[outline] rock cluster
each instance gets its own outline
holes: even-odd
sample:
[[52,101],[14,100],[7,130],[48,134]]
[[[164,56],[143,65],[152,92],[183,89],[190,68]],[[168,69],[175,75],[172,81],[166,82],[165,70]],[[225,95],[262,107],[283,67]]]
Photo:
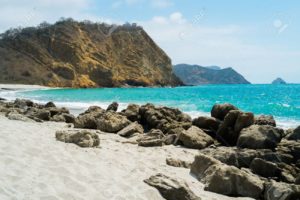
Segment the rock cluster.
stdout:
[[[290,200],[300,198],[300,128],[285,130],[276,127],[276,122],[272,116],[256,116],[252,113],[242,111],[230,104],[214,105],[210,117],[201,116],[192,120],[189,116],[177,109],[154,106],[153,104],[139,105],[131,104],[125,109],[118,112],[118,103],[113,103],[106,110],[96,106],[91,107],[83,113],[75,117],[69,114],[68,110],[64,108],[57,108],[52,102],[45,105],[36,104],[30,101],[18,99],[14,102],[0,102],[0,111],[5,112],[7,117],[11,119],[26,121],[58,121],[74,123],[74,127],[87,129],[83,131],[74,130],[73,132],[60,131],[56,133],[57,140],[74,143],[82,147],[91,147],[98,146],[100,141],[98,135],[87,130],[92,129],[97,129],[101,131],[115,134],[125,138],[141,147],[160,147],[164,145],[176,145],[199,150],[199,154],[191,164],[179,158],[167,158],[166,163],[171,166],[189,168],[192,174],[205,184],[206,190],[231,196],[238,196],[269,200],[273,199]],[[160,174],[149,178],[145,182],[152,186],[157,188],[166,199],[197,199],[186,186],[173,179]],[[176,193],[176,197],[171,196]]]
[[29,100],[21,99],[17,99],[13,102],[0,102],[0,112],[5,113],[5,114],[8,118],[13,120],[30,121],[42,122],[45,121],[52,121],[59,122],[74,123],[75,121],[75,116],[69,113],[69,110],[65,108],[60,108],[55,106],[54,102],[50,102],[44,105],[35,103]]

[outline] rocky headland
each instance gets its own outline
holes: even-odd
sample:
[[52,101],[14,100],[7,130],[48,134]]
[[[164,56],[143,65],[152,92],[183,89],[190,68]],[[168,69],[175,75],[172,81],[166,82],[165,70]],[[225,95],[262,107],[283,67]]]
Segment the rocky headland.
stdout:
[[[103,142],[100,135],[107,134],[122,141],[125,149],[130,145],[136,148],[154,149],[151,155],[155,156],[155,151],[169,146],[182,147],[174,150],[171,158],[165,158],[163,165],[175,168],[189,169],[191,175],[204,185],[204,190],[232,197],[247,197],[255,199],[272,200],[295,200],[300,198],[300,128],[284,130],[276,126],[276,122],[272,116],[256,116],[250,112],[244,112],[230,104],[217,104],[213,106],[210,117],[200,116],[194,119],[177,109],[166,107],[159,107],[152,104],[140,105],[131,104],[124,110],[118,112],[118,103],[114,102],[105,109],[94,105],[78,116],[74,116],[65,108],[58,108],[51,102],[44,105],[37,104],[29,100],[17,99],[13,102],[7,102],[3,98],[0,102],[0,110],[8,119],[22,121],[26,123],[40,123],[49,121],[67,123],[69,128],[57,129],[55,134],[56,140],[67,143],[74,143],[80,147],[91,148],[96,148],[108,142],[107,137]],[[157,189],[164,199],[181,199],[211,199],[200,195],[188,184],[175,175],[167,175],[161,172],[158,165],[155,173],[144,179],[145,184]],[[189,156],[181,156],[185,152],[189,152]],[[187,171],[185,176],[190,176]]]
[[151,38],[144,30],[143,28],[134,24],[114,25],[110,25],[103,23],[93,23],[89,21],[78,22],[71,19],[63,19],[54,24],[42,23],[37,27],[31,27],[16,29],[11,29],[0,35],[0,83],[13,84],[31,84],[55,87],[119,87],[142,86],[176,86],[183,84],[172,72],[172,67],[171,60],[168,56]]
[[182,80],[184,84],[189,85],[193,85],[214,84],[250,84],[250,82],[248,81],[240,74],[232,68],[227,68],[221,69],[220,67],[216,66],[205,67],[197,65],[179,64],[173,67],[174,74]]

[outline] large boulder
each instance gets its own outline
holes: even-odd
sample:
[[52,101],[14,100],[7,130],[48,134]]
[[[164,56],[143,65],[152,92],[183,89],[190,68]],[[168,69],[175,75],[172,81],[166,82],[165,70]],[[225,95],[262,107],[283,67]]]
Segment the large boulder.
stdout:
[[207,134],[202,130],[195,126],[192,126],[187,130],[178,135],[178,140],[186,147],[196,149],[201,149],[205,148],[214,143],[214,141],[212,137]]
[[95,147],[99,146],[100,142],[99,136],[94,132],[83,130],[82,131],[78,130],[73,130],[71,131],[65,130],[61,131],[57,131],[56,134],[56,139],[63,142],[68,143],[72,143],[76,144],[81,147]]
[[97,128],[97,118],[98,118],[106,111],[101,108],[97,106],[90,106],[85,112],[80,114],[75,120],[74,123],[74,127],[77,128],[98,129]]
[[223,122],[220,126],[217,132],[217,139],[223,144],[229,146],[235,146],[241,130],[244,128],[248,127],[254,123],[254,117],[253,113],[247,113],[237,110],[230,110],[225,117]]
[[288,140],[300,140],[300,126],[299,126],[295,129],[290,133],[286,136],[287,141]]
[[118,132],[117,134],[123,137],[124,137],[128,138],[139,134],[143,134],[144,132],[144,130],[142,126],[136,122],[134,122],[132,123]]
[[30,118],[35,119],[35,118],[38,119],[45,121],[49,121],[51,118],[51,112],[49,110],[45,109],[41,109],[33,107],[32,107],[28,109],[25,113],[26,116]]
[[264,196],[264,200],[296,200],[300,199],[300,186],[298,185],[288,184],[280,182],[272,181],[268,183],[266,183],[265,188]]
[[261,176],[268,178],[276,177],[280,177],[281,173],[281,171],[279,167],[278,167],[276,163],[270,162],[259,158],[255,158],[251,163],[250,168],[252,172]]
[[116,133],[121,130],[127,126],[131,123],[126,117],[120,114],[113,112],[106,112],[99,117],[96,122],[97,124],[97,129],[101,130],[102,131],[112,133]]
[[276,122],[273,116],[271,115],[259,115],[261,116],[257,116],[256,115],[254,124],[259,125],[268,125],[276,127]]
[[47,108],[56,107],[56,106],[53,102],[49,102],[45,104],[45,108]]
[[167,134],[172,130],[179,127],[184,127],[182,128],[187,129],[191,126],[192,122],[191,117],[183,113],[178,109],[171,108],[165,107],[155,107],[155,106],[151,104],[147,104],[142,106],[139,109],[139,113],[141,117],[141,122],[146,128],[147,129],[151,129],[153,128],[162,130],[165,134]]
[[257,176],[248,171],[239,169],[233,166],[226,165],[215,159],[211,157],[201,154],[196,156],[194,161],[191,167],[191,173],[196,176],[199,180],[205,184],[205,190],[226,195],[233,196],[251,197],[257,199],[259,199],[262,194],[264,190],[264,182]]
[[281,131],[277,129],[272,126],[266,125],[260,126],[262,125],[253,125],[249,127],[242,130],[239,137],[237,142],[237,146],[242,148],[259,149],[275,149],[278,143],[280,142],[281,138]]
[[231,104],[226,103],[224,104],[215,104],[212,109],[211,112],[211,116],[220,120],[223,121],[225,117],[228,113],[229,112],[232,110],[238,110],[238,108]]
[[191,190],[186,183],[175,179],[164,175],[162,174],[158,174],[153,176],[152,176],[148,179],[144,180],[144,182],[153,187],[157,189],[164,198],[168,200],[201,200],[201,198],[196,196]]
[[217,119],[212,117],[200,116],[200,117],[193,119],[192,123],[195,127],[196,126],[201,129],[208,130],[215,132],[217,131],[219,127],[221,122]]

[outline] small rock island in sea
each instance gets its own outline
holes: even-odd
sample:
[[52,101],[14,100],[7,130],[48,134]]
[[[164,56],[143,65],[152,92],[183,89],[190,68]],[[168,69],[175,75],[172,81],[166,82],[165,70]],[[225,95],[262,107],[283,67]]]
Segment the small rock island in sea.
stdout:
[[278,78],[276,79],[271,83],[274,84],[287,84],[286,81],[285,82],[282,78]]

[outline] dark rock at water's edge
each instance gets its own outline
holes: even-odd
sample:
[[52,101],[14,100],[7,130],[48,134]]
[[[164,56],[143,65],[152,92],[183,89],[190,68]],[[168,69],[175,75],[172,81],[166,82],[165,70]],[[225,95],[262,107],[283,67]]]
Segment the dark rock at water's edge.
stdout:
[[0,83],[43,85],[53,87],[79,87],[83,88],[96,87],[119,87],[152,86],[178,86],[183,84],[172,72],[172,67],[171,60],[168,56],[151,38],[144,30],[143,28],[134,24],[125,24],[120,26],[101,23],[93,23],[89,21],[78,22],[70,19],[62,19],[54,24],[42,23],[37,27],[32,27],[11,29],[0,35]]
[[276,79],[271,83],[274,84],[278,84],[276,85],[281,84],[287,84],[282,78],[278,78]]
[[173,67],[174,74],[182,80],[184,84],[189,85],[215,84],[250,84],[250,82],[248,81],[241,75],[232,68],[218,69],[214,67],[212,68],[203,67],[198,65],[179,64],[174,66]]

